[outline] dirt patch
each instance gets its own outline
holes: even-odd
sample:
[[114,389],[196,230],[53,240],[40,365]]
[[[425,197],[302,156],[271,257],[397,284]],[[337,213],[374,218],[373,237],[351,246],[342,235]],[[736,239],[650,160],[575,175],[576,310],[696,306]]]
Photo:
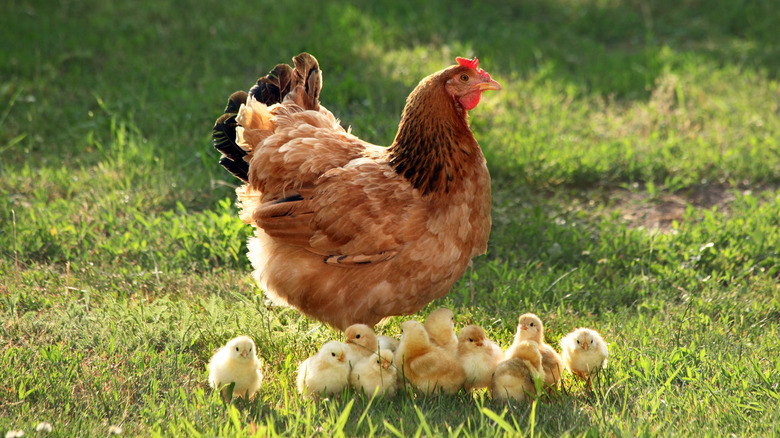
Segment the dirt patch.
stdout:
[[648,230],[669,231],[674,221],[681,222],[689,204],[698,209],[711,209],[717,206],[718,210],[727,212],[735,197],[734,187],[724,184],[712,184],[694,187],[674,193],[659,193],[652,195],[645,191],[635,191],[620,189],[610,192],[609,198],[612,209],[619,210],[623,219],[630,226],[636,228],[643,227]]

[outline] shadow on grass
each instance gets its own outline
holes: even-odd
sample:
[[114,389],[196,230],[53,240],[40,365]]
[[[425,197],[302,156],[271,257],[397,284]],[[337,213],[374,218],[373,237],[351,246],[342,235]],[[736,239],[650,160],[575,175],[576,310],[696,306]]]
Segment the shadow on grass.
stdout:
[[711,60],[715,66],[727,63],[767,70],[771,77],[776,78],[780,59],[780,38],[774,27],[780,15],[771,1],[742,1],[720,0],[707,2],[690,0],[681,3],[670,0],[641,1],[585,2],[569,0],[533,0],[529,1],[460,2],[443,4],[407,4],[403,2],[380,2],[362,3],[356,6],[362,13],[371,15],[376,26],[398,44],[407,46],[428,45],[432,48],[459,42],[473,49],[473,54],[489,58],[491,70],[507,74],[541,70],[558,79],[569,81],[590,92],[626,98],[646,98],[663,68],[661,53],[666,48]]

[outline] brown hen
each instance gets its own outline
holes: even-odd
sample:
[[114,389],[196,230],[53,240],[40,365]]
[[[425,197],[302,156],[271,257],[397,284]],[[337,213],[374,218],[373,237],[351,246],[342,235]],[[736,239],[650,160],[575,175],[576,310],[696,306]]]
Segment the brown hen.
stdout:
[[458,63],[423,79],[408,98],[394,142],[388,148],[370,144],[349,133],[319,101],[322,77],[316,58],[304,52],[294,58],[295,68],[280,63],[248,92],[234,92],[223,115],[214,126],[214,144],[224,155],[220,164],[246,183],[237,189],[241,218],[256,229],[248,245],[256,281],[274,302],[295,307],[303,313],[342,330],[357,322],[371,326],[388,316],[414,313],[433,299],[446,295],[462,275],[472,258],[485,253],[490,229],[491,181],[483,154],[469,127],[467,111],[478,105],[483,90],[500,90],[501,86],[478,66],[478,60],[457,59]]

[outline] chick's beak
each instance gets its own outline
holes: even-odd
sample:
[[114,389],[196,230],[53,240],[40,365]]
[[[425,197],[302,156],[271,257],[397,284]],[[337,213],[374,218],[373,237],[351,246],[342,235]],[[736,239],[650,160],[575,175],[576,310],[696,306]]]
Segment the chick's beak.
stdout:
[[496,81],[487,77],[484,82],[480,82],[474,86],[480,91],[493,90],[502,90],[502,86]]
[[240,355],[240,356],[244,358],[248,357],[249,351],[249,350],[245,348],[241,350]]
[[343,362],[346,360],[346,355],[345,353],[341,353],[339,357],[338,356],[338,361]]
[[582,346],[582,349],[586,351],[588,351],[589,347],[589,345],[586,341]]

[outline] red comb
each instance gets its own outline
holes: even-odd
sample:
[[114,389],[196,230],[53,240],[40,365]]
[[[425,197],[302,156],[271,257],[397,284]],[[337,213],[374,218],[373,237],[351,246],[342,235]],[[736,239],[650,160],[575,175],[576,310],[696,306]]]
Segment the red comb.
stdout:
[[475,70],[479,74],[486,77],[489,81],[491,76],[482,69],[478,68],[479,61],[476,56],[473,60],[471,59],[460,57],[456,57],[456,60],[459,65],[462,66],[468,67]]
[[467,58],[460,57],[456,57],[456,61],[460,66],[464,66],[477,70],[478,68],[479,61],[476,57],[472,60]]

